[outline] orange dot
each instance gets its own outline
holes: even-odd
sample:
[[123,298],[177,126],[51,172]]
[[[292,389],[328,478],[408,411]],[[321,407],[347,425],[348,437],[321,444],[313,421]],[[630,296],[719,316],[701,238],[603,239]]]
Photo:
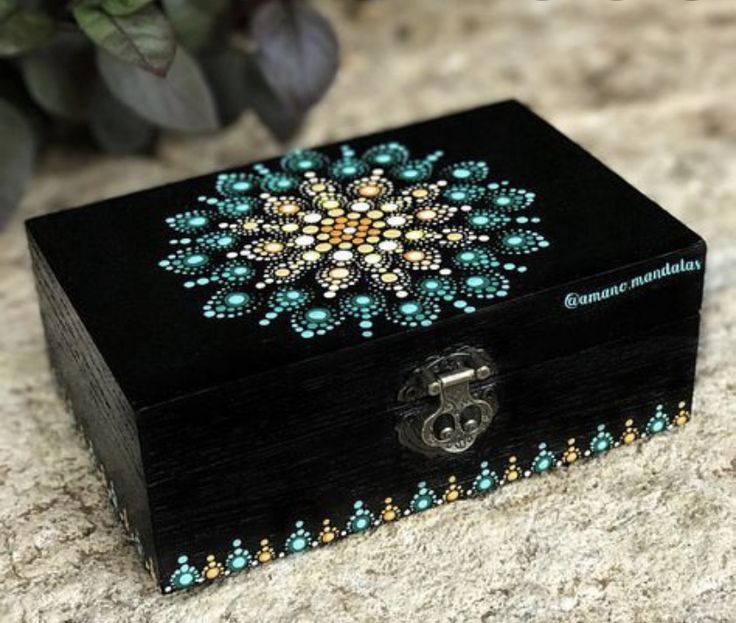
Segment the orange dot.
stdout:
[[343,216],[339,216],[339,217],[335,219],[337,223],[346,223],[348,219],[347,218]]
[[334,237],[329,239],[329,242],[334,245],[337,245],[342,240],[338,237]]
[[351,227],[357,227],[359,224],[360,223],[356,220],[351,220],[347,222],[347,225]]
[[370,225],[372,221],[372,219],[368,218],[364,218],[360,219],[360,224],[363,225]]
[[376,236],[380,235],[380,230],[376,229],[370,229],[368,232],[368,234],[372,236]]
[[359,194],[364,197],[373,197],[379,194],[381,190],[380,187],[372,184],[368,184],[359,188]]

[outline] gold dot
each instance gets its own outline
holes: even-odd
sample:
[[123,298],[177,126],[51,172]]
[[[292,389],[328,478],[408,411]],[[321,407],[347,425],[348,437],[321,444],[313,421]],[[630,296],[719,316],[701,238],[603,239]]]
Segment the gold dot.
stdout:
[[348,269],[342,267],[338,268],[335,268],[329,271],[329,276],[334,279],[344,279],[350,274]]
[[310,250],[302,254],[302,258],[306,261],[310,262],[317,261],[321,256],[321,254],[315,251]]
[[511,470],[507,475],[507,480],[510,481],[514,481],[518,479],[519,473],[515,470]]
[[371,244],[377,244],[380,240],[381,239],[377,236],[375,235],[371,235],[366,238],[366,242],[367,242]]
[[623,440],[625,444],[629,444],[633,442],[636,438],[636,436],[633,432],[629,432],[624,435],[624,436]]
[[287,203],[280,206],[278,211],[284,214],[296,214],[299,210],[299,206],[295,204],[291,203]]
[[412,262],[419,262],[425,258],[425,253],[421,251],[418,251],[407,251],[403,256],[407,261]]
[[382,274],[380,278],[383,282],[388,284],[397,282],[398,280],[398,275],[395,275],[397,274],[391,272],[387,272],[387,273]]
[[427,221],[436,218],[438,212],[428,209],[424,209],[426,210],[421,210],[416,213],[417,218],[421,220]]
[[315,192],[321,192],[325,190],[326,188],[325,184],[321,183],[316,183],[311,186],[311,190]]
[[248,231],[257,229],[258,225],[258,223],[254,221],[248,221],[244,223],[243,224],[243,229]]
[[461,240],[464,236],[459,232],[452,232],[447,235],[447,239],[454,242],[457,241]]
[[366,263],[371,264],[376,264],[380,262],[381,261],[381,257],[380,255],[375,253],[371,253],[371,254],[366,255],[365,260]]
[[283,277],[287,277],[290,273],[290,270],[286,268],[280,268],[275,271],[275,276],[283,278]]
[[568,463],[572,463],[576,461],[578,457],[576,452],[572,451],[565,455],[565,461]]
[[302,232],[305,234],[311,235],[315,234],[319,232],[319,228],[315,225],[308,225],[304,227],[303,226]]
[[389,229],[385,231],[384,230],[383,235],[384,237],[390,239],[395,239],[400,237],[401,235],[401,231],[399,230],[393,229]]
[[328,252],[331,248],[331,244],[324,242],[326,243],[321,243],[315,246],[315,251],[319,252],[320,253],[324,253]]
[[330,532],[326,532],[323,534],[321,539],[323,543],[329,543],[333,541],[335,537],[335,535],[333,532],[329,531]]
[[340,203],[338,200],[334,199],[327,199],[321,202],[321,204],[324,209],[329,210],[333,209],[338,208],[340,207]]
[[427,196],[429,194],[427,190],[423,188],[416,188],[411,193],[413,197],[418,198],[423,198]]
[[381,219],[384,215],[382,211],[378,210],[372,210],[367,213],[367,217],[371,219]]
[[396,512],[392,510],[388,510],[383,513],[383,520],[389,522],[395,520],[396,516]]
[[350,242],[341,242],[337,247],[343,250],[349,250],[351,247],[352,246]]
[[284,247],[282,243],[273,241],[275,242],[270,242],[265,245],[264,248],[268,253],[278,253],[282,251]]
[[220,571],[218,567],[211,567],[206,570],[205,575],[208,580],[210,580],[214,579],[220,575]]
[[334,217],[339,217],[343,215],[344,211],[343,210],[339,208],[334,208],[336,209],[331,209],[328,213],[329,216]]
[[410,230],[412,231],[408,231],[405,235],[406,239],[411,240],[419,240],[423,238],[425,234],[422,230]]
[[206,557],[206,560],[209,564],[209,562],[213,562],[215,559],[214,555],[211,554]]
[[282,230],[285,232],[290,233],[298,230],[299,226],[295,223],[287,223],[282,226]]
[[456,501],[459,496],[459,494],[457,490],[452,490],[447,493],[446,498],[449,502]]
[[264,563],[266,563],[270,561],[272,557],[271,553],[267,551],[266,551],[259,553],[258,558],[259,562]]
[[362,244],[357,248],[358,252],[362,254],[366,254],[371,253],[374,249],[375,248],[371,245],[367,244]]

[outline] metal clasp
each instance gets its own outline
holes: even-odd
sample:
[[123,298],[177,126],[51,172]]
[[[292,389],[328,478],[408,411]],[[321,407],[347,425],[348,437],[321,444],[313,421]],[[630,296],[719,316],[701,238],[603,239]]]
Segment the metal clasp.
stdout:
[[481,348],[463,347],[429,359],[425,364],[415,370],[399,393],[399,400],[403,402],[413,402],[425,397],[439,397],[439,405],[428,415],[412,412],[399,423],[399,435],[402,443],[427,454],[442,452],[451,453],[460,453],[468,449],[490,425],[497,409],[493,384],[485,384],[480,392],[470,384],[487,380],[495,374],[496,368],[490,356]]

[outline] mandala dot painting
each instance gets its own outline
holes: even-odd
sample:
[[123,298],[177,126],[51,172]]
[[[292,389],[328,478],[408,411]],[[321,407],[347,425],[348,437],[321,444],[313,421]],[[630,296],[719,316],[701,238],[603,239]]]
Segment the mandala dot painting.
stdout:
[[166,219],[166,224],[180,236],[170,241],[174,250],[158,265],[182,278],[184,288],[206,290],[201,309],[206,318],[229,319],[253,315],[263,327],[284,318],[302,338],[316,338],[349,321],[366,338],[372,337],[381,321],[408,328],[429,326],[444,313],[473,312],[479,305],[509,296],[514,278],[528,269],[520,260],[549,246],[549,242],[535,229],[541,219],[531,213],[536,193],[493,178],[488,162],[474,160],[443,164],[441,150],[416,159],[404,145],[392,142],[373,146],[360,155],[345,144],[335,161],[319,151],[297,150],[281,158],[277,171],[258,164],[245,171],[219,174],[212,196],[198,196],[196,204]]

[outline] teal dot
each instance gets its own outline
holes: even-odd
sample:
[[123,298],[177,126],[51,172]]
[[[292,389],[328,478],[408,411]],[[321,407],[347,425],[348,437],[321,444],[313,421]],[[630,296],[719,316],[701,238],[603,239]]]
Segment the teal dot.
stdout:
[[474,260],[476,256],[475,252],[470,251],[466,251],[461,253],[459,257],[461,261],[469,262]]
[[348,165],[343,167],[343,173],[350,175],[356,173],[357,171],[356,167],[352,165]]
[[240,181],[233,184],[233,188],[238,191],[245,191],[251,188],[251,184],[249,182],[245,181]]
[[245,558],[243,557],[236,557],[238,558],[234,558],[231,562],[231,566],[236,569],[241,569],[244,567],[245,563]]
[[193,217],[189,220],[189,224],[196,227],[199,226],[206,224],[207,220],[205,217],[201,216],[195,216],[197,217]]
[[470,170],[463,168],[458,168],[453,171],[454,178],[455,177],[459,179],[463,179],[467,178],[470,174]]
[[233,269],[234,274],[239,275],[243,275],[248,273],[248,269],[242,266],[238,266]]
[[371,305],[369,304],[373,301],[372,300],[369,296],[365,295],[359,295],[355,297],[354,301],[357,305],[364,306]]
[[544,457],[537,463],[536,467],[537,471],[546,471],[551,465],[551,461],[548,457]]
[[293,290],[291,290],[286,293],[286,297],[291,300],[297,300],[300,298],[301,294],[299,291]]
[[496,205],[502,206],[506,206],[510,204],[512,200],[508,197],[503,195],[498,197],[495,200]]
[[482,490],[486,490],[490,488],[491,486],[491,480],[487,478],[484,478],[479,481],[478,485],[478,489]]
[[485,215],[474,215],[471,220],[472,224],[479,226],[483,226],[487,225],[490,221],[489,217]]
[[184,586],[191,584],[194,578],[192,574],[188,572],[187,573],[183,573],[179,578],[179,583]]
[[313,337],[314,336],[314,332],[309,330],[306,330],[301,333],[301,335],[302,337],[308,339]]
[[315,308],[309,310],[306,314],[307,319],[313,322],[323,322],[327,320],[330,315],[328,310],[321,308]]
[[298,166],[301,168],[305,169],[309,168],[313,165],[312,161],[308,159],[304,159],[304,160],[299,161]]
[[420,305],[416,303],[412,302],[408,302],[400,305],[400,310],[403,314],[408,315],[413,315],[418,313],[421,309]]
[[453,191],[451,194],[451,198],[455,200],[462,200],[466,198],[466,193],[462,191]]
[[483,277],[477,276],[471,276],[466,280],[467,285],[474,288],[479,288],[485,285],[486,281]]
[[402,173],[402,177],[410,179],[416,177],[418,173],[415,169],[405,169]]
[[196,254],[187,257],[185,261],[188,265],[193,266],[201,265],[207,261],[206,256],[200,254]]
[[217,240],[217,244],[220,246],[226,246],[230,245],[233,241],[233,238],[230,236],[223,236]]
[[364,320],[359,323],[360,328],[364,329],[368,329],[372,327],[373,325],[372,321],[368,320]]
[[246,304],[249,300],[248,295],[243,293],[231,293],[226,299],[227,304],[232,307],[239,307]]
[[652,429],[655,432],[660,432],[663,430],[664,426],[664,422],[661,420],[655,420],[657,421],[653,422]]
[[299,551],[303,550],[306,546],[306,540],[302,537],[297,537],[297,538],[293,540],[291,544],[291,548],[295,551]]
[[517,246],[523,243],[523,238],[517,235],[513,235],[515,236],[510,236],[505,240],[506,244],[513,246]]
[[417,502],[417,506],[420,510],[424,510],[428,508],[429,506],[429,500],[426,498],[422,498]]
[[429,279],[431,280],[426,280],[423,284],[424,289],[431,291],[435,290],[441,285],[438,281]]
[[391,162],[392,158],[389,154],[379,154],[375,159],[377,163],[385,164]]

